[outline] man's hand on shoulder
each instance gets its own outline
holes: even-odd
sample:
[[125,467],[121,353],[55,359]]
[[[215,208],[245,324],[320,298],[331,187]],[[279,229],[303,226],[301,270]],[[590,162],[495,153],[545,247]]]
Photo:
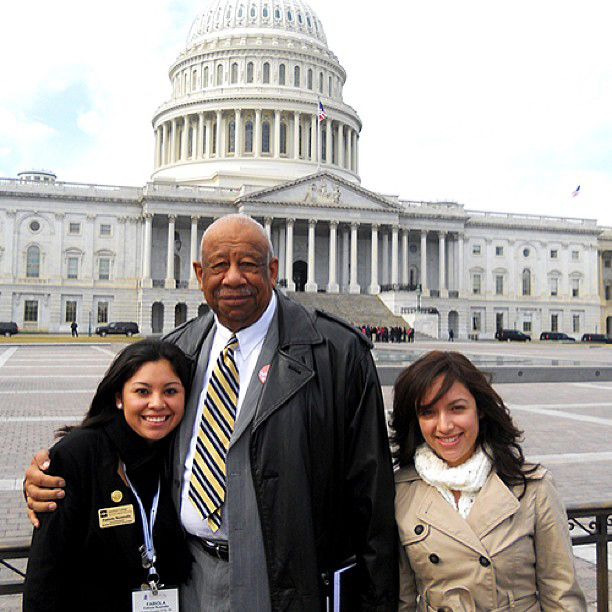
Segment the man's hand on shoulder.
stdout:
[[28,514],[28,518],[34,527],[38,528],[40,524],[36,513],[43,512],[53,512],[57,507],[57,503],[51,500],[62,499],[65,495],[63,489],[65,482],[63,478],[59,477],[50,476],[44,473],[50,466],[49,454],[47,450],[41,450],[34,456],[30,465],[26,471],[24,485],[24,494],[27,500]]

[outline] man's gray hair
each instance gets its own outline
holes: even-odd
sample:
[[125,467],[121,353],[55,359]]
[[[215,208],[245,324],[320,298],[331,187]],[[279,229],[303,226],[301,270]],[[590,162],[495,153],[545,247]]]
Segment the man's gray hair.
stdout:
[[247,225],[258,231],[267,244],[267,265],[274,257],[274,252],[272,243],[264,227],[258,222],[252,218],[242,213],[232,213],[224,216],[216,220],[206,228],[202,237],[200,253],[202,253],[202,246],[206,237],[213,228],[219,224],[231,221],[234,221],[240,224]]

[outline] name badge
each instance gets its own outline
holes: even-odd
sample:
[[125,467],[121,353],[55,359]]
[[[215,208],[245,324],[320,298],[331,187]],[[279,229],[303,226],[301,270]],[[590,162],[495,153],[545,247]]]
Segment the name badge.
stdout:
[[101,509],[98,510],[99,521],[99,525],[101,529],[135,523],[135,517],[133,504]]
[[179,612],[179,607],[178,588],[168,588],[166,589],[160,589],[155,596],[151,590],[132,591],[132,612]]

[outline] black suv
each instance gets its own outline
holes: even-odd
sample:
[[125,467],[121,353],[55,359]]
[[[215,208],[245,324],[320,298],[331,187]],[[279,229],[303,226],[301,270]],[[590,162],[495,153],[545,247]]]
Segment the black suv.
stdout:
[[522,342],[531,341],[531,337],[528,335],[518,330],[508,329],[499,329],[495,334],[495,338],[500,341],[517,341]]
[[582,342],[593,343],[612,343],[612,339],[607,337],[605,334],[591,333],[584,333],[581,339]]
[[0,322],[0,335],[3,335],[7,337],[11,336],[18,333],[18,325],[14,322]]
[[95,333],[103,337],[107,335],[125,335],[129,337],[140,332],[137,323],[133,322],[113,322],[106,326],[100,326],[96,328]]
[[571,342],[575,342],[575,339],[562,332],[542,332],[540,336],[540,341],[552,341]]

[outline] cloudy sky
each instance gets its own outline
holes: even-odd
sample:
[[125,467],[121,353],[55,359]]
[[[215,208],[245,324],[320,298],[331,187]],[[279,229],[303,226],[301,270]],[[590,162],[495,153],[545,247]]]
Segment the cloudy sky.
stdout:
[[[360,168],[363,187],[410,200],[453,200],[470,209],[599,219],[600,224],[612,226],[612,37],[609,32],[612,4],[605,0],[451,0],[309,0],[325,27],[329,45],[348,73],[343,99],[357,110],[363,122],[360,145]],[[184,45],[192,21],[206,4],[206,0],[107,0],[95,4],[81,0],[31,0],[26,3],[6,2],[2,9],[0,112],[0,177],[14,177],[20,171],[32,168],[56,171],[59,180],[143,186],[151,174],[154,154],[151,118],[156,108],[171,96],[167,70]],[[572,191],[580,184],[580,195],[572,199]]]

